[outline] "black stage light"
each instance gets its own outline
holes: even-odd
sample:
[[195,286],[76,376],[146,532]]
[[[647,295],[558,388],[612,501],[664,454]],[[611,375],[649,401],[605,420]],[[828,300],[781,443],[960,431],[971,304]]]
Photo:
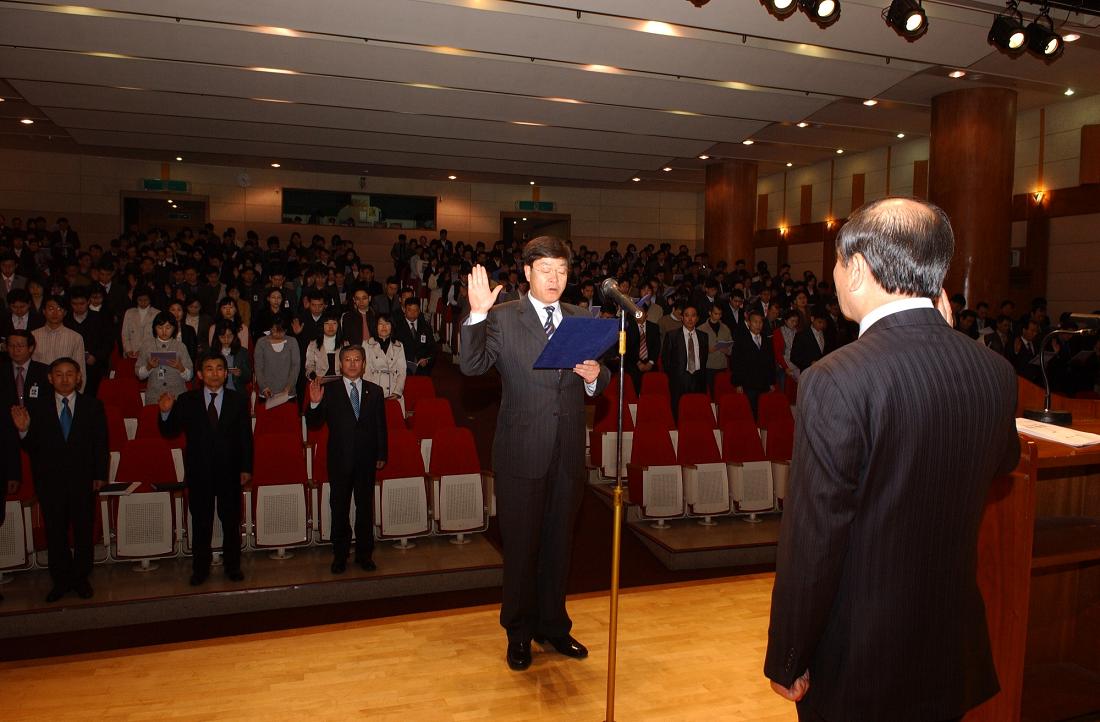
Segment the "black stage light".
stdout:
[[890,7],[883,11],[883,16],[886,23],[900,35],[909,40],[914,40],[922,36],[927,30],[928,26],[927,17],[919,0],[892,0]]
[[795,0],[761,0],[768,12],[777,18],[782,19],[791,15],[798,7]]
[[[1037,18],[1027,28],[1027,46],[1033,53],[1046,60],[1053,60],[1059,57],[1064,49],[1064,42],[1062,36],[1055,32],[1053,21],[1049,15],[1049,7],[1044,7]],[[1041,22],[1045,19],[1046,23]]]
[[823,26],[830,25],[838,19],[840,14],[840,5],[839,0],[798,0],[798,3],[805,13],[817,24]]
[[994,20],[987,40],[1003,52],[1012,55],[1016,55],[1023,52],[1027,44],[1027,31],[1024,26],[1022,18],[1017,8],[1016,1],[1008,2],[1005,13],[997,16]]

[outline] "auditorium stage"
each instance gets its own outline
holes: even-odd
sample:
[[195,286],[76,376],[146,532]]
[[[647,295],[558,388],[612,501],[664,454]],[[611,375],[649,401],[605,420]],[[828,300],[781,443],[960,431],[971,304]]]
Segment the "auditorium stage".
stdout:
[[[360,719],[403,722],[477,720],[602,720],[604,714],[608,611],[608,595],[597,593],[570,597],[575,635],[592,650],[588,660],[574,661],[535,646],[533,667],[523,674],[510,671],[504,663],[504,636],[498,624],[495,605],[111,652],[0,664],[0,692],[5,720],[79,719],[156,720],[337,720]],[[796,719],[793,706],[773,694],[762,675],[772,578],[771,574],[625,590],[621,599],[617,720],[732,720],[786,722]]]

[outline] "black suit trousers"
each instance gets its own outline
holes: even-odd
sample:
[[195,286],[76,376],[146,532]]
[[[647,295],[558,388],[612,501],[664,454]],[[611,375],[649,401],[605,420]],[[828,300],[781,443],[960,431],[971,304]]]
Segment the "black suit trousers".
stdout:
[[350,552],[352,533],[350,521],[350,512],[351,502],[354,497],[356,511],[355,532],[357,560],[371,560],[374,548],[373,522],[374,512],[373,508],[375,479],[373,463],[364,462],[356,465],[356,469],[350,476],[336,475],[330,477],[330,508],[332,523],[331,536],[333,545],[334,559],[345,560]]
[[[70,587],[86,579],[92,570],[93,560],[93,530],[96,496],[90,485],[80,484],[80,488],[51,489],[48,494],[39,496],[47,535],[48,567],[54,586]],[[72,530],[73,549],[70,549],[69,537],[70,526]]]
[[241,508],[241,492],[239,477],[235,480],[225,480],[213,485],[206,484],[190,486],[188,490],[188,503],[192,518],[193,537],[191,541],[193,559],[192,564],[194,573],[208,573],[212,560],[212,539],[215,507],[223,529],[223,551],[224,569],[228,572],[239,571],[241,563],[241,534],[240,530]]
[[570,567],[574,526],[584,490],[584,479],[571,475],[559,462],[559,453],[555,452],[546,475],[539,478],[526,478],[515,476],[497,476],[495,488],[499,524],[503,543],[503,595],[500,620],[510,640],[528,641],[536,634],[552,638],[568,635],[572,625],[565,606],[566,588]]
[[[797,704],[797,713],[799,722],[840,722],[839,720],[835,721],[831,721],[821,716],[803,701]],[[939,722],[961,722],[962,717],[955,717]]]

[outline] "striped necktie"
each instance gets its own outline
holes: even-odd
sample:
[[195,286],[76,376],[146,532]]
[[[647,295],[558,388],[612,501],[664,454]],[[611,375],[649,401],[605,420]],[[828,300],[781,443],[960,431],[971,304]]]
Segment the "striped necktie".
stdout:
[[556,329],[555,325],[553,321],[554,307],[552,306],[543,307],[547,314],[547,318],[544,324],[544,330],[548,339],[552,337]]

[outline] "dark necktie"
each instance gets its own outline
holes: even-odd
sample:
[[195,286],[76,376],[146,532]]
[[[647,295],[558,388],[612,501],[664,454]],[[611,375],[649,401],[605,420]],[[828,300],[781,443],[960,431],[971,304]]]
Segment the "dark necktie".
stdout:
[[70,434],[73,419],[71,410],[69,406],[69,399],[65,396],[62,400],[62,407],[59,419],[63,438],[67,441]]
[[695,373],[697,369],[695,347],[695,336],[694,332],[689,332],[688,336],[687,349],[688,358],[687,361],[687,373]]
[[210,399],[207,411],[211,426],[216,428],[218,423],[218,414],[215,402],[217,394],[211,393],[210,395]]
[[361,406],[361,400],[357,382],[353,382],[351,385],[350,399],[356,419],[358,420],[360,416]]
[[638,325],[640,340],[639,351],[639,361],[648,362],[648,347],[646,335],[646,329],[644,324]]
[[22,406],[24,401],[25,380],[24,375],[24,370],[22,366],[17,367],[17,373],[15,381],[18,401],[19,405]]
[[553,321],[554,307],[552,306],[547,306],[543,308],[547,314],[547,318],[544,324],[544,330],[548,339],[552,337],[556,329]]

